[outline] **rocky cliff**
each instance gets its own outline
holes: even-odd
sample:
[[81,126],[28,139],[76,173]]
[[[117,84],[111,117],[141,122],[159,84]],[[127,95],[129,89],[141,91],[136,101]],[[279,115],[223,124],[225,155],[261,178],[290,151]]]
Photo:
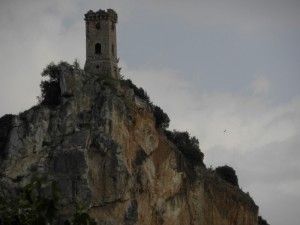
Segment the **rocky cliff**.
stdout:
[[12,185],[22,185],[32,172],[47,173],[51,179],[57,180],[64,194],[64,211],[68,214],[68,205],[78,202],[86,203],[89,207],[89,214],[96,220],[99,225],[115,225],[119,224],[130,225],[136,224],[151,225],[165,224],[176,225],[257,225],[257,218],[258,208],[249,196],[236,187],[221,179],[203,166],[191,165],[187,158],[168,139],[162,129],[157,129],[154,116],[147,104],[135,96],[132,90],[120,84],[120,81],[93,75],[77,69],[69,70],[61,67],[60,85],[62,100],[60,105],[53,107],[38,105],[16,116],[6,116],[0,119],[0,164],[1,182],[8,183]]

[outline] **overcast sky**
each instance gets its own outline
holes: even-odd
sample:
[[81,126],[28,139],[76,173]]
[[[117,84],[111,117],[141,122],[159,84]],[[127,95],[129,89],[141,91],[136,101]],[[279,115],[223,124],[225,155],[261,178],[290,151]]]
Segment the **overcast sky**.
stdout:
[[119,22],[117,27],[118,51],[122,75],[145,89],[154,103],[160,106],[171,118],[171,129],[188,131],[199,139],[201,148],[205,155],[205,165],[216,167],[226,164],[231,166],[236,170],[240,185],[245,192],[249,192],[259,206],[261,215],[272,225],[298,225],[300,209],[300,116],[300,0],[253,0],[249,1],[237,0],[118,0],[0,0],[0,116],[9,113],[17,114],[29,108],[37,103],[36,96],[40,95],[39,84],[41,80],[40,72],[51,61],[58,62],[62,60],[73,62],[77,57],[83,67],[85,60],[85,39],[84,14],[90,9],[94,10],[112,8],[116,10],[119,16]]

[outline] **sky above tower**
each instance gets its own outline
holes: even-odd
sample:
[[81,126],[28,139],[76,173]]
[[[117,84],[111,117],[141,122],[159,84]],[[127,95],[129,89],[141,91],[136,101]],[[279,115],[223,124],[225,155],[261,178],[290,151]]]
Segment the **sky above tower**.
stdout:
[[117,26],[117,49],[120,60],[121,74],[146,90],[153,102],[161,107],[171,118],[171,129],[186,130],[199,139],[201,148],[205,155],[204,163],[208,166],[216,167],[226,164],[231,166],[236,170],[240,185],[245,192],[249,192],[259,206],[261,215],[272,225],[297,225],[300,206],[300,138],[300,43],[300,0],[254,0],[250,1],[232,0],[213,1],[195,0],[101,0],[50,0],[0,0],[0,116],[9,113],[17,114],[38,103],[36,98],[40,93],[41,70],[51,61],[58,62],[62,60],[72,62],[77,58],[83,67],[85,60],[85,31],[84,14],[90,9],[94,10],[112,8],[118,13],[119,19]]

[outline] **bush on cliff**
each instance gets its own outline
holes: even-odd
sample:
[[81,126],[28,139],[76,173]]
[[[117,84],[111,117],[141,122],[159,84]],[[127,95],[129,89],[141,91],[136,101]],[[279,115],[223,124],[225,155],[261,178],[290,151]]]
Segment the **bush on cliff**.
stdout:
[[197,138],[193,136],[191,137],[189,133],[187,131],[183,132],[178,131],[174,130],[175,131],[165,131],[166,134],[169,140],[175,144],[176,146],[189,161],[193,165],[199,165],[203,166],[204,165],[203,161],[204,155],[201,151],[199,146],[199,142]]
[[169,126],[170,120],[168,116],[160,107],[155,105],[151,102],[150,98],[147,94],[147,93],[143,88],[139,88],[129,79],[127,80],[123,80],[122,79],[121,84],[129,88],[133,89],[135,95],[137,96],[146,102],[150,107],[156,120],[156,127],[164,130],[168,128]]
[[220,176],[221,178],[230,183],[236,186],[240,186],[238,184],[238,179],[235,171],[232,167],[225,165],[226,166],[221,166],[216,168],[215,170],[216,174]]
[[258,216],[258,225],[269,225],[269,223],[264,219],[260,216]]
[[63,68],[64,69],[70,71],[74,69],[80,69],[79,63],[77,59],[76,59],[72,65],[67,62],[63,61],[60,61],[57,65],[53,62],[52,62],[46,66],[43,70],[41,74],[41,76],[46,78],[46,80],[42,80],[40,86],[41,90],[41,94],[38,98],[39,103],[43,105],[54,106],[59,105],[61,101],[61,92],[59,83]]
[[137,96],[146,102],[146,103],[151,104],[151,102],[149,96],[148,96],[146,91],[142,88],[141,87],[139,88],[129,79],[125,80],[121,80],[121,84],[131,89],[133,89],[135,95]]
[[86,210],[81,207],[76,206],[75,212],[72,217],[62,222],[62,216],[60,213],[61,202],[59,201],[62,197],[55,181],[49,182],[45,176],[37,175],[32,177],[30,182],[22,188],[12,189],[0,183],[0,225],[44,225],[59,224],[72,225],[96,225],[96,222],[90,218]]
[[153,105],[152,104],[152,108],[151,106],[155,119],[156,119],[156,127],[159,128],[163,129],[164,130],[168,128],[169,126],[170,120],[168,116],[159,106]]

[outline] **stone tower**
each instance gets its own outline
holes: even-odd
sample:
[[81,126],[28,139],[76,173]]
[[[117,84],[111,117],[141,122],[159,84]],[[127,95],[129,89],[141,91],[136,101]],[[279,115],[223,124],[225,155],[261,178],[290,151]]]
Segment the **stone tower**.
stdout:
[[119,73],[117,53],[116,30],[116,25],[118,18],[117,13],[111,9],[107,9],[107,11],[101,9],[93,13],[92,9],[85,14],[86,32],[86,54],[85,71],[103,76],[110,76],[119,79],[120,77]]

